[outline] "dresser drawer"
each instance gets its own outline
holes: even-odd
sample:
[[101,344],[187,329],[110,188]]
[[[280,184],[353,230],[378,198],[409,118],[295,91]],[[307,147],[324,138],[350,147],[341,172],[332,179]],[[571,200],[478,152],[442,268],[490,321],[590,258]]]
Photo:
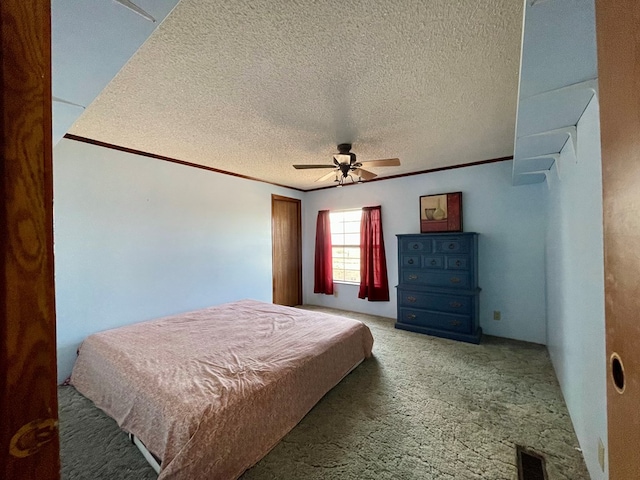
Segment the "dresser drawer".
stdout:
[[470,314],[472,311],[472,303],[474,297],[461,295],[457,296],[453,295],[435,294],[398,290],[398,305],[402,307],[422,308],[434,311],[438,311],[462,314]]
[[400,240],[400,252],[407,253],[432,253],[432,242],[430,238],[404,238]]
[[461,271],[452,272],[440,271],[412,270],[404,269],[401,273],[401,283],[408,285],[420,285],[461,289],[466,289],[470,288],[471,282],[469,274]]
[[402,255],[401,259],[402,257],[401,265],[408,267],[418,268],[421,266],[421,262],[422,258],[420,255]]
[[469,270],[469,258],[466,256],[447,256],[446,262],[448,270]]
[[423,256],[423,267],[431,269],[442,269],[444,265],[444,256],[433,256]]
[[446,237],[440,238],[435,239],[435,245],[434,252],[455,253],[467,253],[470,251],[470,247],[471,239],[467,237],[461,237],[454,236],[450,237]]
[[403,308],[399,308],[400,316],[397,322],[413,325],[432,328],[442,330],[453,331],[461,333],[471,333],[472,329],[472,321],[470,316],[458,315],[413,309]]

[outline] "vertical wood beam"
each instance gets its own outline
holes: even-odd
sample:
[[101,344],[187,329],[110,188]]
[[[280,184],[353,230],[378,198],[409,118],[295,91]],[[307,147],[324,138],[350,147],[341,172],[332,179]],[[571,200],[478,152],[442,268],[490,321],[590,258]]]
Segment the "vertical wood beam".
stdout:
[[53,254],[53,203],[51,109],[51,55],[50,0],[0,0],[0,7],[0,204],[0,410],[2,417],[0,424],[0,477],[8,479],[58,479],[60,470],[57,422],[56,356]]

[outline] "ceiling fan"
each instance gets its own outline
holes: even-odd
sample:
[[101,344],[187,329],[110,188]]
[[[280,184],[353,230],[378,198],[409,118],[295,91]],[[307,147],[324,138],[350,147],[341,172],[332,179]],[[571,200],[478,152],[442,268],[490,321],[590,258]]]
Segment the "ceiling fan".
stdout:
[[314,164],[293,165],[294,168],[301,169],[332,168],[331,172],[318,178],[315,182],[320,182],[335,176],[335,180],[340,187],[345,183],[346,179],[351,178],[352,182],[356,183],[352,175],[359,177],[358,182],[375,178],[378,174],[362,169],[363,166],[375,167],[400,166],[400,160],[396,158],[373,160],[361,162],[357,161],[355,153],[350,152],[352,145],[346,143],[338,145],[338,154],[333,155],[333,164],[326,164],[322,165]]

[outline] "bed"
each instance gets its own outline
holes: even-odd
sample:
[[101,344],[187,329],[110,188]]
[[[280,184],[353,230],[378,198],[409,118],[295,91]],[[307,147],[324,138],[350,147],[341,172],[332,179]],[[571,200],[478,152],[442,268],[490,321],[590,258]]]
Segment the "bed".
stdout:
[[151,453],[162,461],[158,479],[235,479],[267,454],[311,409],[321,398],[363,360],[371,355],[373,338],[368,328],[359,321],[322,313],[248,300],[235,302],[93,334],[82,343],[71,377],[71,384],[115,420],[122,429],[138,438]]

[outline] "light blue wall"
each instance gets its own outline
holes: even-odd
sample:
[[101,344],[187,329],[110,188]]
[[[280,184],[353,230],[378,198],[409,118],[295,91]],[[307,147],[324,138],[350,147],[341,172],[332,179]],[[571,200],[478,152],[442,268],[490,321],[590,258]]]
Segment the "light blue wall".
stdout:
[[551,176],[549,195],[549,214],[546,238],[547,340],[549,350],[592,480],[603,479],[607,477],[598,464],[598,437],[607,445],[606,396],[606,364],[605,341],[601,155],[599,136],[599,117],[598,104],[594,97],[578,123],[578,143],[576,156],[570,141],[563,149],[559,163],[560,176]]
[[272,302],[271,193],[299,198],[303,193],[257,182],[63,139],[54,149],[54,227],[58,360],[59,382],[70,374],[79,343],[90,333],[126,324],[243,298]]
[[[397,273],[396,234],[419,232],[418,200],[421,195],[462,190],[464,230],[480,232],[479,270],[481,321],[484,333],[547,344],[593,479],[606,478],[597,465],[597,438],[606,442],[601,174],[597,103],[592,103],[580,122],[577,164],[570,150],[562,152],[560,178],[547,184],[512,187],[510,161],[305,193],[62,139],[54,151],[54,223],[59,381],[69,375],[79,343],[91,332],[245,297],[272,301],[270,199],[272,193],[303,199],[303,285],[305,302],[395,318]],[[320,209],[345,209],[382,204],[392,301],[373,302],[357,299],[357,286],[337,284],[337,297],[313,294],[313,266],[316,212]],[[502,311],[502,321],[492,321],[493,309]]]
[[[546,339],[544,270],[544,236],[546,220],[546,184],[512,187],[512,161],[505,161],[383,181],[306,193],[303,209],[304,302],[308,303],[396,318],[397,250],[396,233],[419,233],[419,197],[423,195],[459,191],[463,192],[463,229],[479,233],[479,284],[482,289],[480,297],[480,323],[485,333],[544,344]],[[382,204],[383,227],[389,274],[391,302],[370,302],[357,298],[357,286],[337,284],[337,296],[313,294],[313,272],[316,211],[323,209],[337,210]],[[493,321],[493,310],[502,311],[502,321]]]

